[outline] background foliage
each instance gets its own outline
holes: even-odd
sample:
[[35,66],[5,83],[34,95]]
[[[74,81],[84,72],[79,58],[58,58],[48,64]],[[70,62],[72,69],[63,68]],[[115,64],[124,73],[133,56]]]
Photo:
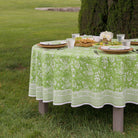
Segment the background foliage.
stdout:
[[107,30],[112,32],[116,35],[118,33],[124,33],[126,34],[126,38],[134,38],[138,37],[138,1],[136,0],[93,0],[94,1],[88,0],[82,0],[81,3],[81,10],[79,16],[79,29],[81,34],[94,34],[96,35],[103,31]]
[[79,16],[79,25],[80,33],[83,34],[93,34],[98,35],[101,30],[106,30],[106,26],[107,20],[108,9],[107,0],[82,0],[81,3],[81,8]]

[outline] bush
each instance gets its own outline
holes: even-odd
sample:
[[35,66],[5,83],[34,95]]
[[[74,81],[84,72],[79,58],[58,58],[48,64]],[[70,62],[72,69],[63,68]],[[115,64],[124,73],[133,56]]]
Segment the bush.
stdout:
[[134,38],[138,37],[138,1],[136,0],[82,0],[81,3],[81,9],[79,15],[79,26],[80,34],[86,34],[99,35],[100,33],[101,32],[107,30],[113,32],[115,36],[118,33],[124,33],[126,34],[126,38]]
[[81,34],[96,34],[94,35],[100,34],[98,33],[104,30],[106,30],[107,16],[107,10],[108,6],[107,4],[107,0],[82,0],[81,3],[81,9],[79,15],[79,29]]

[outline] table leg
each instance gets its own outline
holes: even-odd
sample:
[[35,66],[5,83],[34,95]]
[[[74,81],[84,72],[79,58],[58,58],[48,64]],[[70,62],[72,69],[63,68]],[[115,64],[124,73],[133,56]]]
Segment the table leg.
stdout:
[[39,110],[40,114],[44,115],[47,111],[48,113],[48,103],[43,103],[43,101],[41,100],[39,100]]
[[117,108],[113,107],[113,131],[119,132],[123,132],[124,118],[124,108]]

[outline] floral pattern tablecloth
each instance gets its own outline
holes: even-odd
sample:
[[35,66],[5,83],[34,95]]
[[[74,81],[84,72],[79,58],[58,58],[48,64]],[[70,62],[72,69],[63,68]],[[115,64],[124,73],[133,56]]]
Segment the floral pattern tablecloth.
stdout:
[[[119,54],[121,55],[113,54],[107,54],[97,49],[93,47],[87,48],[79,47],[75,47],[72,49],[65,48],[63,49],[51,49],[41,48],[35,44],[32,48],[31,62],[30,73],[29,96],[32,97],[36,97],[36,100],[43,100],[43,102],[53,102],[54,105],[60,105],[70,103],[72,107],[77,107],[86,104],[88,104],[96,108],[100,108],[107,104],[113,105],[115,107],[124,107],[126,103],[131,103],[138,104],[138,55],[134,52],[130,52],[127,54]],[[95,49],[99,52],[98,56],[94,51]],[[138,48],[138,47],[134,46],[134,48]]]

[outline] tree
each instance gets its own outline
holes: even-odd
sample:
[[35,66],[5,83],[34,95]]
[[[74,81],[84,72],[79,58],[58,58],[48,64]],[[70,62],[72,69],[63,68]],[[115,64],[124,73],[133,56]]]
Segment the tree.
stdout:
[[104,30],[106,30],[107,17],[107,13],[108,9],[107,0],[82,0],[81,3],[81,8],[79,16],[79,25],[80,33],[83,34],[96,34],[94,35],[100,34],[98,33]]
[[79,29],[81,34],[89,34],[96,35],[100,34],[100,32],[107,30],[112,32],[116,35],[118,33],[124,33],[126,34],[126,38],[134,38],[138,37],[138,0],[82,0],[81,3],[81,9],[79,15]]

